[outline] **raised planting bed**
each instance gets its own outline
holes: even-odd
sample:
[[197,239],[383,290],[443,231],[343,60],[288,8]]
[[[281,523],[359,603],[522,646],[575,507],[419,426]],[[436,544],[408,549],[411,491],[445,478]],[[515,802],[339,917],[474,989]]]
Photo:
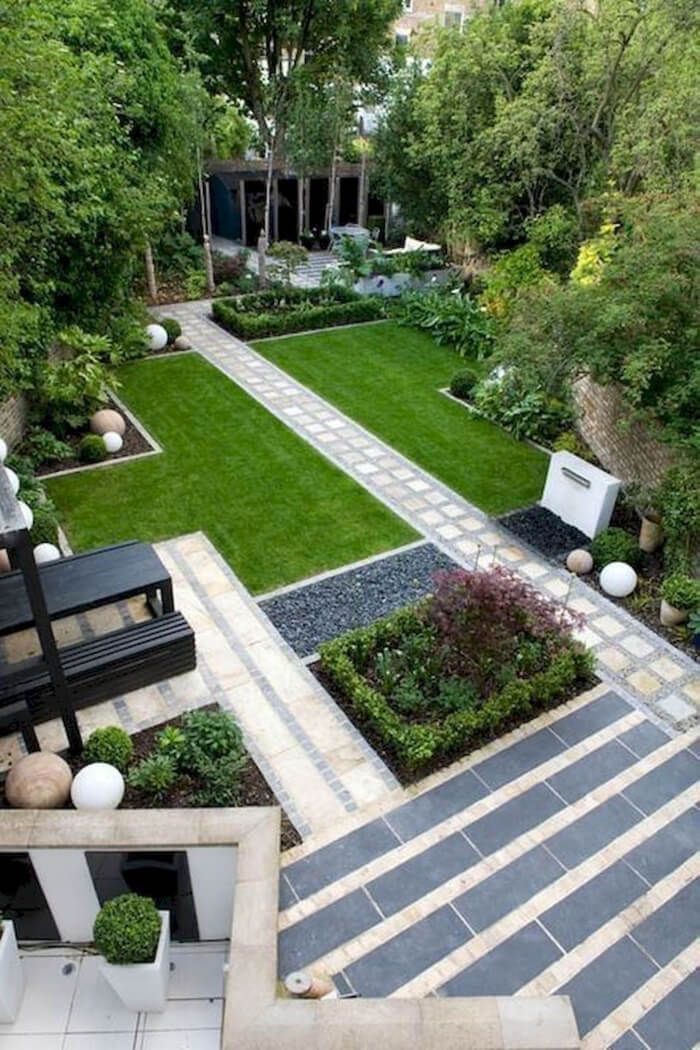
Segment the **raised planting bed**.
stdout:
[[395,613],[369,627],[354,630],[320,648],[320,662],[312,668],[347,714],[404,784],[445,765],[547,709],[559,705],[593,683],[592,658],[571,635],[579,620],[502,567],[483,572],[459,571],[437,574],[435,595]]
[[[124,418],[126,425],[122,448],[117,452],[107,454],[103,462],[110,462],[114,460],[127,458],[154,451],[153,447],[146,437],[119,404],[111,399],[103,407],[117,411]],[[80,457],[79,448],[82,439],[90,431],[87,426],[78,431],[68,434],[62,439],[71,450],[71,455],[59,460],[53,459],[41,461],[34,469],[35,475],[41,477],[79,468],[96,465],[87,463]],[[23,451],[21,447],[18,452],[22,455]]]
[[223,327],[240,338],[246,340],[376,320],[383,316],[384,308],[379,298],[362,298],[349,289],[340,288],[331,290],[322,288],[306,289],[289,288],[281,291],[273,290],[244,295],[236,298],[215,300],[212,304],[212,317]]

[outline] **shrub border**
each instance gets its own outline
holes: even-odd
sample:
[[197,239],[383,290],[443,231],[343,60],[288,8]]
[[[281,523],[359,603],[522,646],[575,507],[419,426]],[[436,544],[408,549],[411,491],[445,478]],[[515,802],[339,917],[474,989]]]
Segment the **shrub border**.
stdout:
[[[212,316],[214,321],[236,336],[246,341],[356,323],[380,320],[384,315],[383,301],[379,298],[369,297],[362,298],[352,293],[345,292],[341,298],[320,289],[310,289],[311,292],[322,292],[322,295],[306,296],[295,296],[289,301],[279,304],[280,294],[272,293],[274,300],[268,300],[272,309],[264,309],[265,300],[260,304],[261,296],[267,293],[253,293],[256,303],[247,302],[242,304],[237,300],[218,299],[212,302]],[[258,302],[262,308],[258,313],[253,309]]]

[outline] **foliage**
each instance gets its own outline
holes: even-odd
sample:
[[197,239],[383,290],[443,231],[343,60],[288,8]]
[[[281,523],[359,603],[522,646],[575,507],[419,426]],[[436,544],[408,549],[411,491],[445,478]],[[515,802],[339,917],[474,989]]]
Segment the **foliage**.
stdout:
[[504,317],[509,311],[512,305],[525,288],[543,284],[552,284],[541,264],[539,251],[531,242],[502,255],[497,259],[485,274],[485,289],[480,298],[480,302],[485,306],[489,314],[498,318]]
[[170,755],[158,753],[148,756],[140,761],[137,765],[130,770],[128,777],[128,785],[142,792],[155,800],[160,800],[164,799],[177,780],[177,771],[175,762]]
[[33,516],[33,522],[31,532],[31,537],[33,545],[44,543],[58,544],[58,518],[55,506],[50,500],[45,499],[36,503],[32,506]]
[[623,562],[636,567],[640,562],[641,554],[637,541],[624,530],[616,527],[611,527],[604,530],[595,537],[591,543],[590,548],[596,568],[600,570],[612,562]]
[[196,805],[207,807],[220,807],[236,805],[240,797],[242,784],[241,779],[249,758],[243,750],[235,750],[214,759],[205,753],[199,753],[196,771],[202,782],[201,786],[195,794]]
[[688,626],[692,636],[696,639],[700,636],[700,610],[691,614],[688,621]]
[[280,271],[285,286],[291,286],[291,280],[294,270],[307,261],[307,253],[303,247],[288,241],[278,241],[269,246],[267,254],[275,260],[275,269]]
[[136,301],[132,301],[111,318],[107,330],[107,336],[119,362],[133,360],[146,356],[149,351],[149,343],[145,328],[152,320],[143,303]]
[[158,752],[171,758],[178,764],[184,751],[186,742],[186,738],[182,729],[176,726],[167,726],[159,732],[156,738],[156,748]]
[[557,436],[552,445],[554,451],[567,451],[587,461],[592,462],[594,458],[593,454],[581,437],[574,430],[564,430]]
[[96,950],[109,964],[120,965],[148,963],[154,960],[161,930],[161,918],[152,899],[129,893],[114,898],[103,905],[96,918],[93,929],[93,936]]
[[374,272],[372,263],[367,255],[368,243],[364,239],[343,235],[336,250],[341,261],[341,265],[350,272],[355,280],[370,276]]
[[202,246],[186,231],[182,228],[182,224],[178,221],[167,226],[152,246],[156,274],[165,281],[184,280],[194,271],[204,275],[204,258]]
[[463,369],[456,373],[453,377],[450,383],[450,393],[457,398],[464,400],[469,400],[475,388],[479,381],[479,378],[476,373],[468,369]]
[[251,252],[245,249],[233,255],[229,255],[218,252],[213,253],[212,259],[215,284],[221,284],[238,283],[243,276],[248,273],[248,260]]
[[41,368],[37,381],[35,396],[36,411],[40,419],[46,422],[51,430],[60,434],[77,429],[85,424],[91,415],[107,401],[109,388],[118,386],[112,366],[116,363],[117,356],[106,338],[90,336],[74,328],[59,334],[59,353],[73,355],[63,359],[50,361]]
[[661,511],[665,537],[664,556],[666,566],[674,570],[689,571],[692,565],[693,545],[697,544],[700,533],[700,463],[697,456],[684,458],[679,466],[671,468],[665,475],[660,485],[654,501]]
[[528,438],[545,443],[551,442],[560,431],[571,422],[572,413],[568,404],[549,395],[542,389],[529,389],[522,373],[515,369],[508,369],[500,378],[487,378],[476,389],[474,403],[479,412],[493,422],[506,428],[518,439]]
[[168,337],[168,344],[172,344],[182,333],[182,329],[180,323],[174,318],[168,317],[164,317],[159,319],[158,323],[165,329]]
[[410,292],[403,295],[400,302],[399,323],[416,327],[431,333],[439,344],[453,347],[462,356],[468,356],[481,360],[490,353],[493,341],[493,329],[488,317],[469,296],[439,290],[427,292]]
[[49,431],[40,427],[31,427],[27,433],[22,443],[22,452],[27,458],[34,469],[45,463],[60,462],[71,457],[72,449],[67,443],[61,440]]
[[133,756],[133,746],[130,736],[119,726],[108,726],[93,730],[87,739],[83,753],[85,763],[103,762],[114,766],[124,774]]
[[663,580],[660,590],[662,598],[670,605],[677,609],[684,611],[692,611],[700,608],[700,580],[685,575],[681,573],[674,573]]
[[107,456],[107,450],[102,436],[94,434],[87,434],[81,440],[79,446],[79,458],[85,463],[97,463],[103,461]]
[[576,260],[579,246],[579,223],[575,212],[559,204],[554,204],[541,214],[526,220],[525,227],[528,244],[536,250],[542,269],[563,277],[567,277]]
[[361,299],[345,295],[338,302],[340,289],[336,287],[332,291],[324,287],[325,301],[318,298],[305,298],[278,305],[275,310],[253,312],[246,303],[241,310],[238,305],[249,296],[243,296],[234,301],[214,301],[212,310],[215,320],[234,334],[246,340],[367,321],[376,320],[383,315],[383,303],[372,296]]
[[197,770],[203,756],[210,760],[216,760],[228,755],[245,753],[241,730],[234,718],[225,711],[218,710],[214,711],[197,710],[187,713],[183,719],[182,728],[185,737],[180,762],[183,768]]

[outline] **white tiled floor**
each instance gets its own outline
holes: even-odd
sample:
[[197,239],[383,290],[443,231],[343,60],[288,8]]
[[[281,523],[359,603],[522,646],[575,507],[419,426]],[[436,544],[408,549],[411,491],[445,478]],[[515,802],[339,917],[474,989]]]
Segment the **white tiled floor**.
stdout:
[[26,990],[18,1018],[12,1025],[0,1024],[0,1050],[219,1050],[222,1012],[224,966],[227,956],[227,944],[210,942],[194,945],[173,946],[171,975],[167,1009],[161,1014],[134,1014],[125,1009],[101,976],[97,957],[68,949],[25,953],[23,958],[26,980]]

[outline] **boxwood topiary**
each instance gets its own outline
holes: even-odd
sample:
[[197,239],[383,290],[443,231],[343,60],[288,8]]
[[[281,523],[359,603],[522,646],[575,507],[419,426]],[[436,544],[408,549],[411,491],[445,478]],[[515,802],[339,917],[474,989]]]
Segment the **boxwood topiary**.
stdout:
[[110,900],[102,907],[95,920],[93,931],[95,947],[108,963],[119,965],[149,963],[154,960],[161,929],[161,919],[153,900],[130,892]]
[[662,598],[671,606],[685,612],[689,612],[700,608],[700,581],[681,573],[674,573],[663,580],[660,590]]
[[601,569],[613,562],[622,562],[635,566],[639,564],[641,553],[637,541],[624,530],[616,527],[611,527],[603,531],[592,541],[590,549],[597,569]]
[[166,317],[160,319],[158,323],[165,329],[168,337],[168,344],[172,344],[178,336],[182,335],[182,329],[180,323],[174,318]]
[[106,447],[103,439],[100,435],[94,434],[89,434],[82,437],[79,447],[79,456],[81,460],[86,463],[94,463],[99,462],[105,459],[107,455]]
[[456,373],[453,377],[450,384],[450,393],[455,397],[464,400],[468,399],[479,381],[479,377],[471,370],[465,369]]
[[111,764],[124,773],[133,757],[133,743],[127,732],[118,726],[107,726],[93,731],[86,742],[83,754],[84,759],[87,763],[102,762]]

